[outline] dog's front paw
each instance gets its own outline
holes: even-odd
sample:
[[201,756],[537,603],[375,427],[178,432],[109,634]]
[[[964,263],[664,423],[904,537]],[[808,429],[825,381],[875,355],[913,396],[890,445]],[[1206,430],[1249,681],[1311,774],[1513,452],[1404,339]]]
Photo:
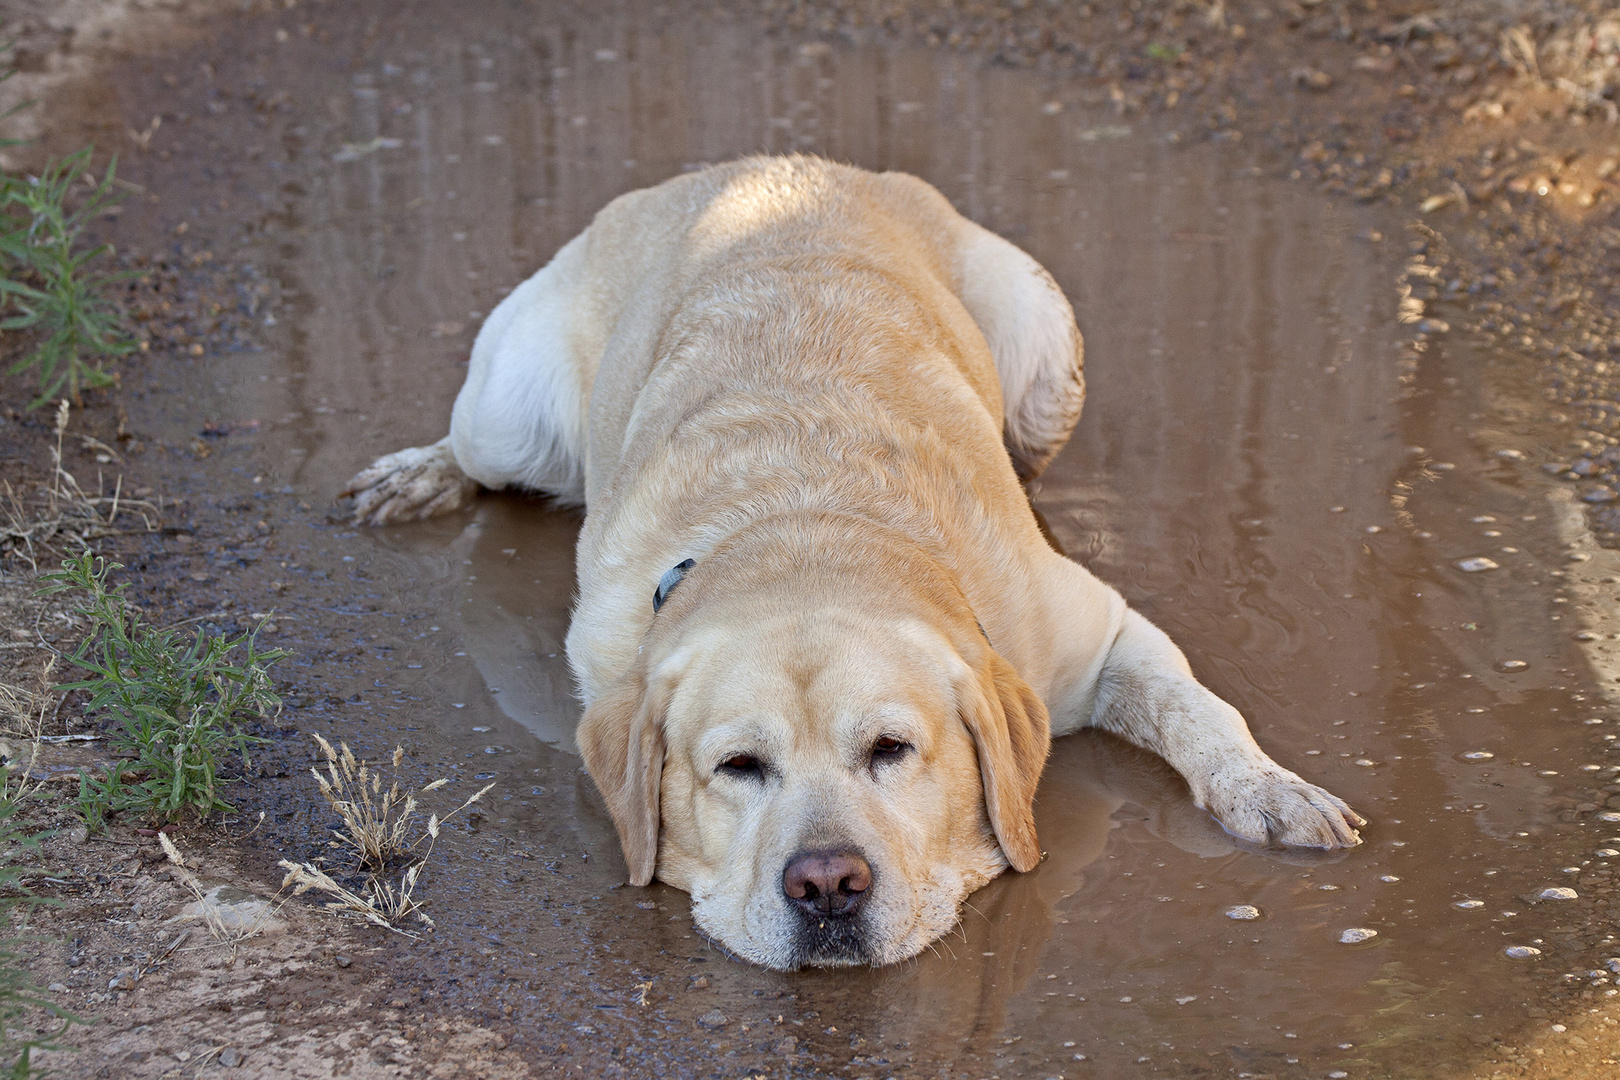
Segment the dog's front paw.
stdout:
[[350,480],[340,497],[354,496],[355,501],[353,519],[355,524],[383,525],[392,522],[425,518],[456,509],[468,503],[476,492],[478,484],[461,471],[446,439],[430,446],[409,448],[384,456]]
[[1213,778],[1198,804],[1211,812],[1227,831],[1245,841],[1267,846],[1290,846],[1332,849],[1351,847],[1362,843],[1356,827],[1367,823],[1342,800],[1327,791],[1268,761],[1264,764],[1239,768]]

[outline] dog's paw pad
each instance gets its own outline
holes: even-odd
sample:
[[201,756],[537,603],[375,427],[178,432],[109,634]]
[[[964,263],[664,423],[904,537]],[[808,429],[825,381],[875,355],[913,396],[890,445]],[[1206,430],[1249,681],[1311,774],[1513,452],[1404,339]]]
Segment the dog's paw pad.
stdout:
[[381,525],[393,522],[425,518],[456,509],[466,504],[477,491],[477,484],[460,469],[446,440],[431,446],[410,448],[384,456],[350,480],[339,497],[354,497],[353,521],[357,524]]
[[1367,824],[1363,818],[1336,796],[1284,769],[1255,769],[1217,784],[1219,794],[1210,799],[1208,808],[1227,831],[1246,841],[1267,846],[1307,847],[1330,850],[1355,846],[1362,842],[1356,827]]

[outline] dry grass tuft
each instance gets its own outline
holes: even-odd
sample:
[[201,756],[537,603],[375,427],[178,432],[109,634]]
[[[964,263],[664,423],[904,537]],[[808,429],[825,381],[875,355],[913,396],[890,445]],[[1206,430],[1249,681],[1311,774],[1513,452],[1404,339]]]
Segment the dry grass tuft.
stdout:
[[1573,17],[1556,21],[1539,40],[1531,27],[1521,25],[1502,30],[1499,51],[1504,61],[1535,85],[1557,89],[1575,110],[1601,115],[1611,123],[1620,122],[1620,108],[1614,99],[1620,91],[1620,12],[1612,11],[1597,18]]
[[326,757],[326,775],[315,769],[311,771],[323,795],[344,823],[345,831],[332,833],[356,854],[361,868],[378,873],[410,855],[420,840],[411,837],[419,796],[442,787],[448,782],[441,778],[410,794],[403,790],[396,776],[405,754],[402,746],[395,748],[391,761],[396,777],[384,792],[381,775],[356,758],[344,742],[337,751],[319,733],[312,735]]
[[412,915],[430,927],[434,924],[412,895],[424,862],[414,863],[405,870],[397,887],[376,875],[371,876],[362,895],[344,887],[312,863],[298,864],[282,859],[279,865],[288,871],[282,887],[293,886],[295,896],[315,889],[335,898],[322,906],[339,916],[356,916],[382,928],[413,938],[419,938],[421,934],[397,925]]
[[[15,488],[9,481],[0,482],[0,555],[10,554],[24,560],[36,574],[40,558],[57,558],[91,548],[91,540],[133,531],[153,532],[157,527],[159,508],[149,501],[123,497],[121,475],[115,480],[112,495],[105,495],[99,475],[95,494],[88,493],[64,467],[62,446],[70,415],[70,403],[64,398],[57,411],[52,478],[31,497]],[[139,518],[140,529],[121,527],[120,518]],[[91,438],[80,436],[115,458],[115,452]]]
[[54,711],[55,697],[50,691],[55,661],[53,656],[42,668],[36,680],[38,689],[33,690],[0,682],[0,798],[10,801],[19,800],[40,790],[46,784],[42,778],[29,781],[38,762],[48,719]]
[[[288,871],[282,887],[293,886],[295,896],[314,889],[335,898],[324,906],[335,914],[357,916],[379,926],[413,937],[420,936],[397,925],[412,916],[431,927],[432,923],[413,894],[443,823],[480,800],[495,784],[486,785],[445,816],[430,813],[423,832],[416,836],[419,796],[443,787],[449,780],[440,778],[411,793],[400,784],[397,774],[404,759],[404,747],[396,747],[390,759],[395,775],[385,789],[382,774],[362,761],[341,741],[337,750],[319,734],[313,735],[326,760],[326,771],[311,770],[323,796],[343,822],[344,831],[332,830],[339,843],[354,853],[360,870],[367,871],[367,883],[360,892],[344,887],[314,863],[297,864],[284,859],[278,864]],[[408,863],[396,882],[390,879],[390,869]]]

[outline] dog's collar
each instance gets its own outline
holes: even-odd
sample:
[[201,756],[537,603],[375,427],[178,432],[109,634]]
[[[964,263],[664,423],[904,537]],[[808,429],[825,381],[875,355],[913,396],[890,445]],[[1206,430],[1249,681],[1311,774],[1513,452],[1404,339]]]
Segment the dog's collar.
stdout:
[[[661,609],[670,594],[682,581],[686,575],[695,565],[695,559],[687,558],[666,571],[661,577],[653,595],[653,607],[655,614]],[[982,623],[975,617],[975,624],[986,641],[990,643],[989,636]]]
[[662,575],[653,595],[653,607],[655,614],[659,611],[674,588],[681,583],[688,571],[695,566],[695,559],[687,558],[674,566]]

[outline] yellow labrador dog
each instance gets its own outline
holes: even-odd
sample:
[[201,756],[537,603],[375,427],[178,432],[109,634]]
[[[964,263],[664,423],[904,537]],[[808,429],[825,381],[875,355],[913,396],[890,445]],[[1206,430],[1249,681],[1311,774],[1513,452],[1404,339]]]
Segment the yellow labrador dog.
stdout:
[[479,487],[528,489],[586,505],[567,655],[586,706],[577,739],[616,824],[632,883],[660,879],[690,893],[698,927],[735,953],[770,968],[889,963],[911,957],[954,926],[963,898],[1009,867],[1027,872],[1041,860],[1031,809],[1051,738],[1093,725],[1163,756],[1225,829],[1249,842],[1331,848],[1357,844],[1360,819],[1343,801],[1273,762],[1254,742],[1241,715],[1195,680],[1182,653],[1114,591],[1046,544],[1018,478],[1036,476],[1067,439],[1082,407],[1081,341],[1069,304],[1044,269],[1014,246],[958,215],[930,185],[907,174],[875,174],[809,157],[759,158],[708,168],[614,200],[540,272],[514,290],[483,324],[445,440],[384,457],[350,482],[358,519],[378,525],[462,506]]

